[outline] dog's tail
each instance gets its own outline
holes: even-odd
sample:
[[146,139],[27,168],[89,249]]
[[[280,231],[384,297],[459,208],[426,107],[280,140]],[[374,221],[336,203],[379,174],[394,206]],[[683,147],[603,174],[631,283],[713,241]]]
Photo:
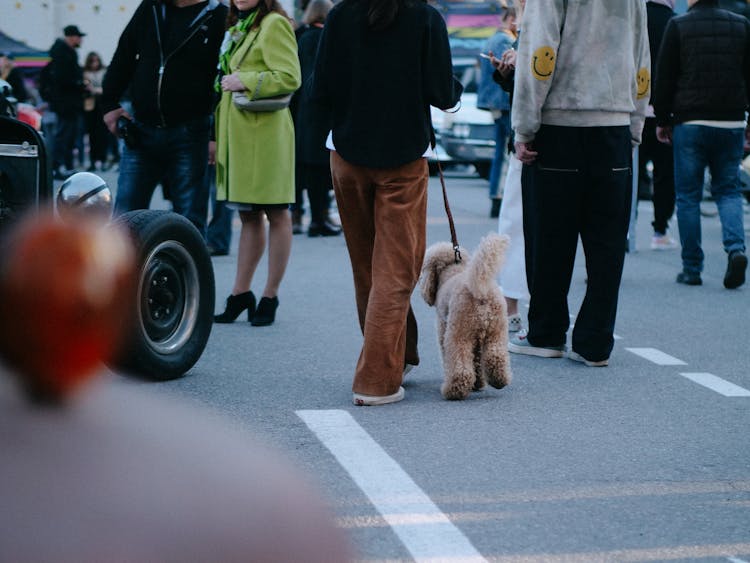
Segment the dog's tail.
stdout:
[[497,288],[496,277],[504,263],[506,251],[510,241],[509,236],[489,232],[480,242],[469,264],[469,289],[476,298],[481,298]]

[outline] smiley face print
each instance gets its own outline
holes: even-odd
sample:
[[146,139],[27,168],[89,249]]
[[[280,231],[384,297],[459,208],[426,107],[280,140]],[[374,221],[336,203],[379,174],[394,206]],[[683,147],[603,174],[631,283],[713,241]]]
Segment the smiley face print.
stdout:
[[532,74],[537,80],[546,81],[551,77],[554,71],[556,55],[554,49],[548,46],[543,46],[534,51],[531,62],[531,68]]
[[650,74],[647,68],[644,67],[639,69],[636,79],[637,79],[637,99],[643,99],[648,95],[650,87]]

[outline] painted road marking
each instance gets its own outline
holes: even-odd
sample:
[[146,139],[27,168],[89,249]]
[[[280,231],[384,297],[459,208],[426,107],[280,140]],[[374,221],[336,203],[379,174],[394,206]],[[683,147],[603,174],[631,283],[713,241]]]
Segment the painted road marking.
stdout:
[[673,365],[687,365],[687,363],[658,350],[654,348],[627,348],[625,349],[633,353],[658,365],[666,366]]
[[712,374],[708,373],[681,373],[681,375],[726,397],[750,397],[750,391]]
[[349,474],[394,531],[416,561],[457,560],[464,562],[482,562],[486,561],[464,535],[451,522],[409,476],[353,418],[348,412],[341,410],[300,410],[295,412],[326,447]]

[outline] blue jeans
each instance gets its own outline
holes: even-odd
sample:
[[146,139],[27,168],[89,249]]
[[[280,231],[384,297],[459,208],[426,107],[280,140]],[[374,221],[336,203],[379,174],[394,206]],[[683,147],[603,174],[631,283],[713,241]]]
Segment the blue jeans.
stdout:
[[221,252],[228,252],[230,248],[232,233],[232,226],[233,210],[227,207],[225,200],[216,200],[216,173],[215,166],[208,166],[207,181],[210,187],[212,214],[212,218],[208,225],[206,239],[207,244],[216,251]]
[[503,111],[501,117],[495,120],[496,143],[494,156],[491,167],[489,179],[489,198],[497,198],[499,193],[500,178],[504,161],[507,153],[507,144],[510,131],[510,111]]
[[685,124],[674,126],[673,136],[677,217],[682,248],[682,259],[684,272],[699,274],[703,269],[704,254],[701,248],[701,226],[700,203],[702,199],[705,167],[709,167],[712,180],[711,191],[717,206],[722,227],[722,236],[724,248],[728,253],[735,250],[745,251],[743,217],[743,202],[739,187],[739,167],[743,154],[744,129],[729,129]]
[[209,128],[209,117],[204,117],[178,126],[162,128],[153,127],[136,121],[138,144],[135,148],[125,146],[121,158],[114,214],[118,215],[128,211],[148,208],[156,186],[161,183],[168,193],[174,211],[186,217],[197,227],[201,234],[205,236],[209,195],[209,187],[206,181],[208,154]]

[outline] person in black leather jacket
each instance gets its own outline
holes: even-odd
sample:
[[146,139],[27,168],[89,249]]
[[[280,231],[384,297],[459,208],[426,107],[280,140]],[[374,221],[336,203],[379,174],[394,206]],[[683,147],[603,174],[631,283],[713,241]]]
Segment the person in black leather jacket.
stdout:
[[[118,127],[118,119],[122,117],[132,121],[125,127],[127,134],[125,150],[121,158],[115,209],[115,214],[148,207],[156,185],[168,179],[169,195],[175,211],[187,217],[201,232],[205,232],[209,194],[206,169],[209,158],[209,140],[210,118],[215,103],[213,85],[216,77],[219,48],[224,36],[227,8],[217,0],[143,0],[123,32],[103,84],[102,105],[105,123],[112,133],[119,136],[123,134],[123,127]],[[128,114],[118,103],[128,87],[135,115]]]

